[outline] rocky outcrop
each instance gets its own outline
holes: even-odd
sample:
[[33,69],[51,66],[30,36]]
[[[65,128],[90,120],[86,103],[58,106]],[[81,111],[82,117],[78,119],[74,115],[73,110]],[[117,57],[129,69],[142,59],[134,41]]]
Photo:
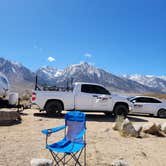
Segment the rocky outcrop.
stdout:
[[113,126],[113,130],[115,130],[119,131],[122,136],[129,137],[139,137],[140,135],[140,133],[142,128],[140,125],[140,127],[135,129],[135,128],[131,122],[130,122],[128,118],[124,119],[122,117],[118,117],[115,124]]
[[4,122],[21,121],[21,117],[19,113],[16,111],[7,111],[9,110],[5,111],[7,110],[4,110],[0,111],[0,121],[1,123]]
[[141,132],[143,127],[141,126],[134,126],[134,127],[136,131],[136,132],[140,133]]
[[145,124],[143,127],[142,131],[145,133],[150,134],[161,137],[165,137],[165,136],[161,131],[159,126],[154,123],[147,123],[149,124]]
[[130,121],[126,118],[121,125],[120,129],[120,133],[122,136],[131,137],[139,137],[140,136],[140,132],[141,130],[140,128],[137,132],[136,130]]

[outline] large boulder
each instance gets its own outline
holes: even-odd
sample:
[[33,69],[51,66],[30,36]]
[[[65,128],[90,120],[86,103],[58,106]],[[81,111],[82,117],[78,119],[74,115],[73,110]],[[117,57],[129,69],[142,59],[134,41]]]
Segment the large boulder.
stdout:
[[160,127],[154,123],[149,123],[144,125],[142,130],[144,133],[151,134],[157,136],[162,137],[166,136],[160,131]]
[[125,137],[129,136],[134,137],[139,137],[140,135],[141,127],[137,132],[136,130],[130,121],[126,118],[121,125],[120,132],[122,136],[127,136]]
[[31,166],[53,166],[53,161],[49,159],[41,159],[35,158],[31,160]]
[[0,122],[4,122],[9,121],[7,122],[17,121],[21,121],[21,117],[19,113],[16,111],[12,111],[6,110],[8,111],[4,110],[1,110],[0,113]]

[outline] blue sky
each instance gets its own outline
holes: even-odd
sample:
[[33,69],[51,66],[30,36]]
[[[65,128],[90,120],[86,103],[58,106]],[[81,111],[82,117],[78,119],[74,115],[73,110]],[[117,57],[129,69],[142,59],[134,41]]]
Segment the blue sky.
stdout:
[[69,65],[79,63],[82,61],[86,61],[115,74],[132,74],[136,73],[141,74],[166,75],[166,0],[160,0],[89,0],[24,0],[7,0],[3,1],[0,1],[0,56],[10,60],[21,62],[24,65],[34,71],[38,68],[45,65],[54,66],[61,69]]

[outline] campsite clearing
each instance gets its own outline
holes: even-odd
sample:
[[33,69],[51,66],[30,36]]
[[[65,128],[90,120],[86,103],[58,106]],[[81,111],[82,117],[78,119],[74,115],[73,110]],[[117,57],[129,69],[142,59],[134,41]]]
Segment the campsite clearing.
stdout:
[[[118,132],[111,130],[114,123],[114,118],[107,117],[103,114],[94,114],[90,113],[92,114],[87,114],[87,166],[105,165],[111,165],[111,162],[116,159],[123,159],[127,161],[131,166],[144,166],[148,165],[155,166],[165,166],[166,156],[166,137],[164,138],[148,135],[144,138],[129,138],[121,137]],[[24,115],[22,115],[22,123],[9,126],[0,126],[0,166],[29,166],[32,158],[45,158],[52,159],[51,156],[47,150],[45,150],[45,137],[41,133],[42,129],[55,127],[64,124],[64,115],[57,117],[48,117],[43,113],[37,113],[38,111],[33,109],[29,109],[24,111]],[[129,120],[135,125],[142,125],[146,123],[153,122],[164,123],[166,119],[155,118],[146,116],[133,116],[129,115]],[[61,131],[60,134],[55,134],[53,142],[57,140],[64,135]]]

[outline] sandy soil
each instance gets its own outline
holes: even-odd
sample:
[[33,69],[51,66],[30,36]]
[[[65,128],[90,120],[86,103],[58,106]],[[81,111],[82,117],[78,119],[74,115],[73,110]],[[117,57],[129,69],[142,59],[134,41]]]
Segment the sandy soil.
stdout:
[[[166,166],[166,138],[151,136],[150,135],[145,138],[140,139],[138,138],[125,138],[120,136],[118,132],[112,130],[112,126],[115,119],[107,117],[102,114],[88,114],[87,117],[87,165],[92,166],[101,165],[105,166],[107,165],[111,165],[111,162],[116,159],[124,159],[128,162],[130,166]],[[45,148],[45,138],[40,131],[45,128],[49,128],[64,124],[63,116],[56,118],[49,118],[44,115],[46,114],[41,114],[36,110],[31,110],[24,111],[25,115],[21,116],[23,120],[21,124],[17,124],[9,126],[0,126],[0,166],[29,166],[32,158],[47,158],[51,159],[51,155]],[[145,116],[129,116],[129,119],[135,124],[141,125],[146,123],[153,122],[165,122],[166,119],[162,119],[149,117]],[[54,138],[55,141],[61,137],[63,133],[61,133],[51,138],[51,142]]]

